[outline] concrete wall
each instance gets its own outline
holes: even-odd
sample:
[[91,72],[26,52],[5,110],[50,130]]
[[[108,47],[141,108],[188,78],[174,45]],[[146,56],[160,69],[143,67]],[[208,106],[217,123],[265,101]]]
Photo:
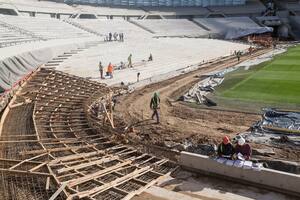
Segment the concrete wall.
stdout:
[[245,169],[234,167],[228,166],[224,164],[219,163],[213,160],[206,156],[191,153],[187,152],[182,152],[180,156],[180,163],[183,167],[188,169],[197,171],[201,173],[213,175],[237,181],[272,190],[279,192],[286,193],[292,195],[300,196],[300,176],[298,175],[283,172],[269,169],[262,169],[261,171],[257,171],[250,169]]

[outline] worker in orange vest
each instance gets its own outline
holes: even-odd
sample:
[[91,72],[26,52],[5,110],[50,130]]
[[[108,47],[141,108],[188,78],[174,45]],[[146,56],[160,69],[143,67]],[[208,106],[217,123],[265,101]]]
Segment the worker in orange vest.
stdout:
[[113,78],[113,66],[110,62],[107,68],[108,76],[109,74],[110,78]]

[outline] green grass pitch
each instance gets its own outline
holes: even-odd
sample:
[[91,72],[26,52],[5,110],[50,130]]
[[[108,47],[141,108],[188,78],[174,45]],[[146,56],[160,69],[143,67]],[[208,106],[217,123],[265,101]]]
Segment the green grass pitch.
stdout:
[[273,60],[254,67],[250,70],[240,69],[232,73],[227,74],[225,77],[225,81],[217,88],[216,95],[226,99],[234,99],[244,101],[267,103],[293,104],[300,105],[300,45],[289,49],[286,53],[276,56]]

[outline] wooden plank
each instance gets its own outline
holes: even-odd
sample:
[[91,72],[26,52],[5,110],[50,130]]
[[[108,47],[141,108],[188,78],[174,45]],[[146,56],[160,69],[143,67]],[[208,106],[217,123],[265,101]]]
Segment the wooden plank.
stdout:
[[0,144],[4,144],[15,143],[27,143],[28,141],[28,143],[41,142],[38,140],[17,140],[5,141],[1,141],[0,139]]
[[[52,131],[43,131],[43,133],[67,133],[80,132],[89,130],[93,130],[93,128],[81,128],[83,129],[78,129],[74,130],[70,131],[72,130],[66,130]],[[69,126],[68,128],[70,128]]]
[[15,169],[9,170],[11,169],[6,169],[0,168],[0,172],[3,172],[9,174],[9,173],[16,174],[22,174],[32,176],[52,176],[52,175],[48,173],[38,172],[31,172],[19,170],[13,170]]
[[77,170],[87,167],[94,165],[101,164],[114,160],[118,159],[120,157],[116,156],[108,156],[103,158],[102,158],[99,160],[94,161],[90,162],[77,165],[70,167],[68,167],[57,170],[58,175],[59,174],[70,171],[75,170]]
[[[56,176],[54,174],[52,170],[49,166],[48,164],[47,167],[49,172],[52,176],[56,184],[59,185],[60,183]],[[68,195],[69,195],[65,189],[63,191],[66,196],[68,197]]]
[[33,172],[39,169],[47,164],[49,162],[46,162],[42,163],[38,165],[37,166],[32,168],[32,169],[29,170],[29,172]]
[[111,167],[98,171],[98,172],[87,175],[86,176],[71,180],[72,181],[68,181],[68,185],[69,187],[73,187],[80,184],[88,181],[91,180],[95,179],[100,176],[106,173],[120,168],[131,163],[131,161],[125,161],[127,162],[120,163]]
[[22,134],[18,135],[14,135],[11,133],[13,135],[4,135],[0,137],[0,138],[4,138],[17,137],[17,138],[22,137],[34,137],[37,135],[33,134],[27,135],[26,134],[20,135]]
[[62,183],[62,184],[58,190],[48,199],[51,200],[55,200],[57,196],[59,196],[60,193],[64,190],[67,185],[67,183]]
[[39,158],[43,156],[48,155],[48,153],[43,153],[41,154],[28,159],[26,159],[13,166],[9,168],[11,170],[21,165],[26,162],[31,161],[37,158]]
[[109,121],[112,128],[116,128],[114,126],[113,120],[107,110],[105,105],[102,103],[102,106],[104,111],[106,115],[106,117],[104,117],[104,121],[102,122],[105,122],[105,118],[107,118]]
[[46,184],[46,188],[45,186],[46,191],[48,191],[50,187],[50,177],[47,177]]
[[139,169],[132,172],[111,182],[100,186],[87,191],[80,192],[77,194],[75,195],[78,196],[79,198],[83,198],[91,195],[93,197],[106,190],[121,184],[129,180],[146,173],[149,171],[151,171],[151,168],[149,167],[146,167]]
[[49,162],[49,165],[56,164],[62,162],[73,160],[81,158],[84,158],[97,155],[101,154],[105,154],[105,151],[99,151],[101,150],[93,152],[88,153],[84,153],[72,155],[61,157],[56,158],[56,159]]
[[21,152],[20,155],[29,155],[43,153],[47,153],[56,152],[65,151],[76,150],[86,148],[90,148],[95,146],[93,145],[83,145],[85,146],[67,147],[56,148],[50,149],[37,150],[27,151]]

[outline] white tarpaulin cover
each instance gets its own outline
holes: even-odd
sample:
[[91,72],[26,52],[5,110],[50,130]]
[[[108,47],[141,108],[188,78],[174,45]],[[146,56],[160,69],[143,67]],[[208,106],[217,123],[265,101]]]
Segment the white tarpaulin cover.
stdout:
[[271,32],[273,32],[273,28],[269,27],[251,27],[247,28],[232,28],[228,30],[225,36],[225,39],[229,39],[229,40],[233,39],[237,39],[243,37],[254,34],[261,34]]
[[[2,48],[0,52],[1,56],[0,61],[0,92],[8,90],[17,82],[41,65],[47,62],[53,58],[59,55],[69,51],[72,49],[76,49],[80,47],[84,46],[84,42],[72,44],[72,40],[64,42],[59,41],[57,42],[50,42],[27,44],[35,47],[35,49],[31,49],[30,47],[25,45],[23,46],[19,46],[4,48]],[[18,52],[16,51],[21,49],[22,51]],[[28,51],[25,50],[28,48]]]
[[42,61],[38,59],[32,54],[31,53],[27,53],[22,55],[11,57],[4,60],[0,61],[0,91],[6,90],[10,88],[13,84],[31,71],[38,67],[42,62]]

